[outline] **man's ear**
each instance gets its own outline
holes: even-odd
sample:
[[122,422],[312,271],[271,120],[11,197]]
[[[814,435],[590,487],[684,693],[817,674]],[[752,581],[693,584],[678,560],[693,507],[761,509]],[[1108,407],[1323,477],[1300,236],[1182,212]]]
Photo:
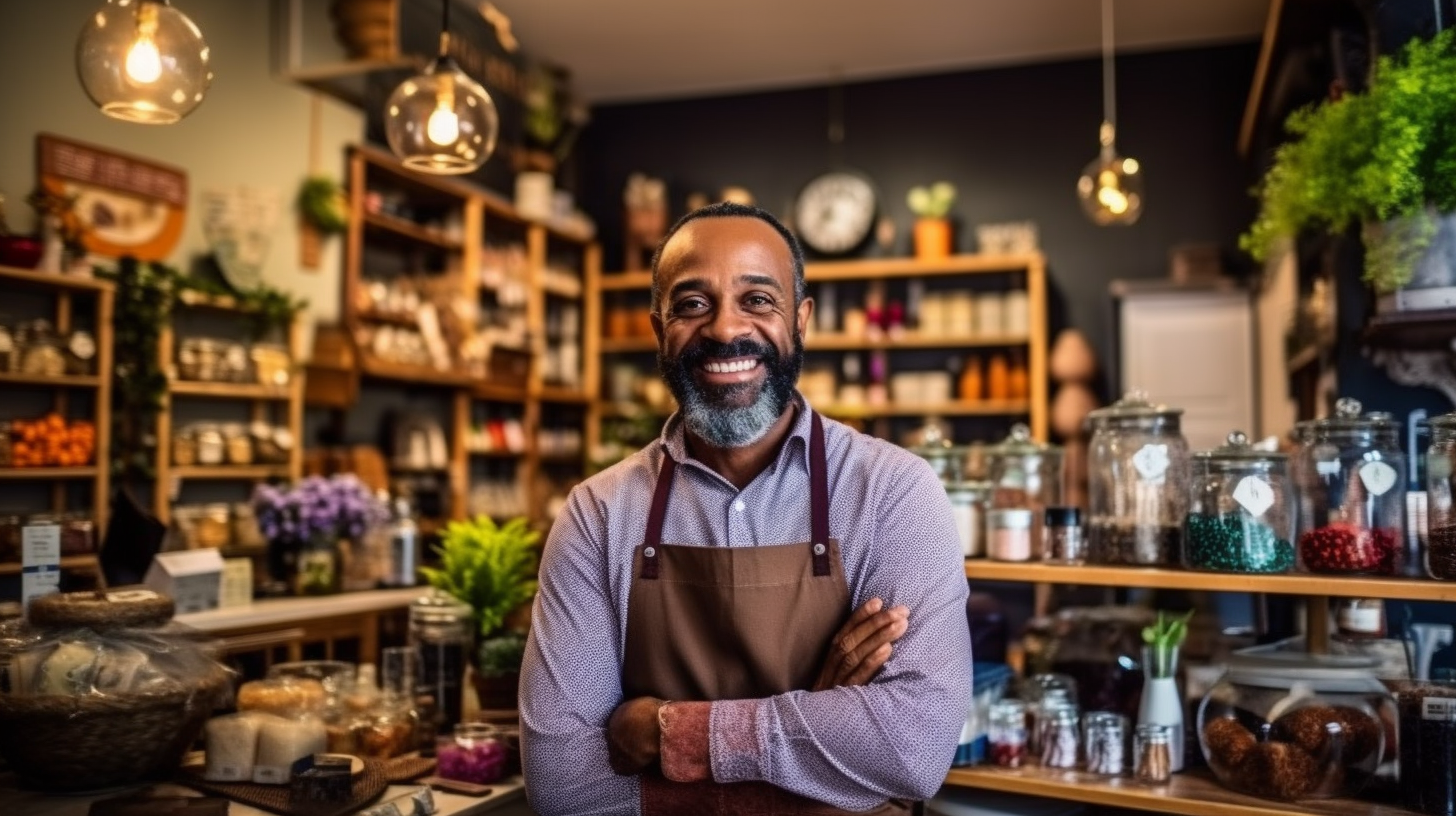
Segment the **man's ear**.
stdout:
[[662,318],[658,311],[652,310],[650,313],[651,324],[659,346],[662,344],[664,335],[664,326]]
[[796,310],[796,327],[798,332],[801,336],[805,335],[810,325],[814,307],[814,298],[806,296],[799,303]]

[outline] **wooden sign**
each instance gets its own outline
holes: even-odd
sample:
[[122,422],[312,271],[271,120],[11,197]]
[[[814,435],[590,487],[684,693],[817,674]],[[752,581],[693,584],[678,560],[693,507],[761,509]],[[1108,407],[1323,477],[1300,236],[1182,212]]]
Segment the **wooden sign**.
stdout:
[[85,230],[82,238],[88,252],[109,257],[130,255],[142,260],[162,260],[170,256],[182,233],[188,198],[187,172],[173,167],[49,134],[37,135],[39,185],[51,193],[74,199],[73,207]]

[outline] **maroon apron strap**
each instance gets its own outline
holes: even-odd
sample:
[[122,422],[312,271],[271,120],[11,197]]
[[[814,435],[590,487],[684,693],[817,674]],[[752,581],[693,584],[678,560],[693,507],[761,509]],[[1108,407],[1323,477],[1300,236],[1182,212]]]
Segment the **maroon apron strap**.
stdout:
[[675,461],[664,449],[662,462],[650,509],[642,552],[642,570],[641,575],[642,579],[654,580],[658,578],[660,560],[657,553],[660,549],[667,502],[670,493],[676,465]]
[[827,461],[825,449],[825,437],[821,417],[817,412],[813,412],[810,445],[811,533],[814,575],[821,577],[830,575],[829,557],[827,545],[829,538],[829,498],[827,480]]

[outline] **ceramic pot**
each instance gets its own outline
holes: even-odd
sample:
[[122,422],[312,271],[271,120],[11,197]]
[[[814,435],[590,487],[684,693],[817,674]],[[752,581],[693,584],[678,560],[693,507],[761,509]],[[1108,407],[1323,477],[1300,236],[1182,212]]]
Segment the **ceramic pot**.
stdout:
[[914,234],[915,257],[921,260],[937,260],[949,257],[952,252],[952,235],[951,222],[944,218],[920,218],[914,224]]
[[505,711],[518,709],[519,672],[512,672],[497,676],[488,677],[477,671],[472,671],[471,676],[479,707],[483,711]]

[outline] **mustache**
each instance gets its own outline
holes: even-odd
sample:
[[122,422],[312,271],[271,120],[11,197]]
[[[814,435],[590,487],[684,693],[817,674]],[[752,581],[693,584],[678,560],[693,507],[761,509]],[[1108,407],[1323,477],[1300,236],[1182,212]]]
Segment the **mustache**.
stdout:
[[699,338],[691,344],[682,349],[678,356],[678,364],[687,367],[693,367],[708,360],[753,357],[769,362],[777,361],[779,354],[778,349],[770,344],[757,342],[749,338],[738,338],[728,343],[724,343],[708,338]]

